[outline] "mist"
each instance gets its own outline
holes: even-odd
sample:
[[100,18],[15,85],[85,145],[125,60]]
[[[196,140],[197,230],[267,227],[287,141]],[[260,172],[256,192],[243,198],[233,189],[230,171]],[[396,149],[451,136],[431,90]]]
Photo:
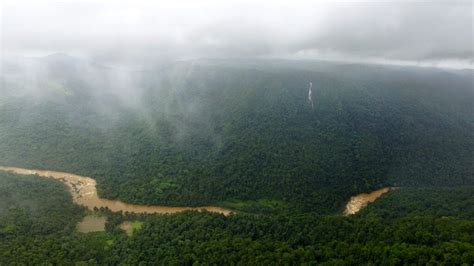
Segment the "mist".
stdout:
[[4,56],[19,55],[45,56],[51,53],[62,52],[107,65],[134,67],[198,58],[268,58],[317,59],[465,68],[473,68],[473,10],[471,1],[371,1],[367,2],[351,1],[346,2],[322,1],[225,1],[200,1],[196,3],[184,1],[135,1],[131,2],[119,1],[21,1],[5,0],[2,6],[2,30],[1,51]]
[[474,81],[473,0],[169,0],[0,0],[0,265],[176,265],[312,265],[317,264],[370,265],[474,265]]
[[[182,1],[165,2],[127,1],[19,1],[7,0],[2,2],[1,34],[0,101],[7,99],[28,100],[32,104],[24,109],[25,117],[37,107],[51,102],[68,110],[70,122],[79,126],[94,117],[95,125],[103,131],[118,127],[126,119],[143,124],[155,131],[157,120],[166,121],[175,132],[171,135],[181,140],[202,126],[203,134],[219,143],[220,137],[216,115],[209,111],[206,88],[212,80],[221,80],[216,75],[225,75],[229,66],[247,71],[263,71],[260,75],[267,75],[271,65],[277,73],[290,66],[302,70],[314,70],[331,75],[337,73],[351,77],[369,75],[374,79],[380,74],[371,66],[367,72],[357,72],[358,66],[353,67],[350,74],[342,74],[345,68],[339,65],[347,62],[463,68],[473,69],[473,54],[472,3],[464,1],[434,1],[426,2],[386,1],[370,2],[297,1],[293,2],[275,1],[205,1],[197,3]],[[306,79],[293,88],[305,94],[312,79]],[[384,72],[390,81],[397,81],[397,75]],[[240,84],[231,84],[239,89],[246,89]],[[299,60],[307,60],[307,63],[293,64]],[[321,64],[313,62],[334,62]],[[313,93],[313,100],[319,96]]]

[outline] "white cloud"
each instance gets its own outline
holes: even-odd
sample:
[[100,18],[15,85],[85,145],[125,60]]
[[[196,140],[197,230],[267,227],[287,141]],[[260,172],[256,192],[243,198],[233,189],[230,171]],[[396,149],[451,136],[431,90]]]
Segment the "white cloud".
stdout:
[[165,1],[45,1],[3,0],[1,49],[6,53],[36,53],[65,52],[107,61],[131,61],[140,62],[150,60],[198,57],[271,56],[298,56],[366,60],[428,62],[456,61],[463,65],[473,65],[473,10],[471,1],[420,1],[416,2],[394,1],[361,2],[357,1],[336,2],[332,1]]

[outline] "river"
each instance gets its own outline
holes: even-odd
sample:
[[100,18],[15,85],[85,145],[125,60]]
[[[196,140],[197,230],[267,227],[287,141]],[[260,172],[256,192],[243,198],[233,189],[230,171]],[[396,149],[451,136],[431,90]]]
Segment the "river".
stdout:
[[347,215],[352,215],[358,212],[362,209],[368,205],[368,203],[375,201],[377,199],[384,194],[390,191],[390,187],[386,187],[379,189],[369,193],[365,193],[359,194],[350,198],[349,202],[347,203],[344,211],[344,215],[349,216]]
[[[86,207],[91,210],[95,208],[107,207],[114,212],[146,213],[151,214],[158,213],[162,214],[167,213],[174,213],[192,210],[200,211],[205,210],[211,212],[220,213],[224,215],[228,215],[233,211],[221,207],[215,206],[187,207],[176,207],[157,205],[145,205],[131,204],[116,200],[104,199],[99,197],[96,188],[96,181],[89,177],[63,172],[44,170],[28,169],[13,167],[0,167],[0,171],[9,172],[22,175],[34,175],[56,179],[67,185],[75,203]],[[385,193],[391,190],[389,187],[385,187],[369,193],[364,193],[351,197],[345,208],[343,214],[347,216],[357,213],[369,203],[374,201]]]
[[224,215],[229,215],[231,210],[216,206],[184,207],[176,207],[156,205],[145,205],[131,204],[116,200],[112,200],[100,198],[98,195],[96,187],[96,181],[90,177],[82,176],[64,172],[19,168],[15,167],[0,167],[0,171],[9,172],[22,175],[35,175],[43,177],[52,178],[60,181],[67,185],[72,196],[73,200],[76,204],[84,206],[91,210],[95,208],[107,207],[114,212],[146,213],[151,214],[159,213],[160,214],[181,212],[191,210],[200,211],[205,210],[211,212],[220,213]]

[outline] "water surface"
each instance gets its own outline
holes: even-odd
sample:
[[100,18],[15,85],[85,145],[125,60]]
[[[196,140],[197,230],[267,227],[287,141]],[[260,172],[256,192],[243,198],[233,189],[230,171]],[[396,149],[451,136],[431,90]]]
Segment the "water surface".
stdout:
[[344,215],[349,216],[347,215],[352,215],[358,212],[363,208],[367,206],[368,204],[369,203],[374,201],[384,194],[390,191],[390,187],[385,187],[380,189],[379,189],[369,193],[364,193],[351,197],[349,202],[348,202],[344,211]]

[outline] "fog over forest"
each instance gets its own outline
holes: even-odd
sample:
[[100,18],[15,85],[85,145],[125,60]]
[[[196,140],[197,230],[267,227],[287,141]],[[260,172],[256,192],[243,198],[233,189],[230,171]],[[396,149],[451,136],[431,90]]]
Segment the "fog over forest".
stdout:
[[474,257],[474,61],[473,2],[460,0],[296,1],[232,0],[226,1],[66,0],[1,0],[0,9],[0,265],[390,265],[473,265]]

